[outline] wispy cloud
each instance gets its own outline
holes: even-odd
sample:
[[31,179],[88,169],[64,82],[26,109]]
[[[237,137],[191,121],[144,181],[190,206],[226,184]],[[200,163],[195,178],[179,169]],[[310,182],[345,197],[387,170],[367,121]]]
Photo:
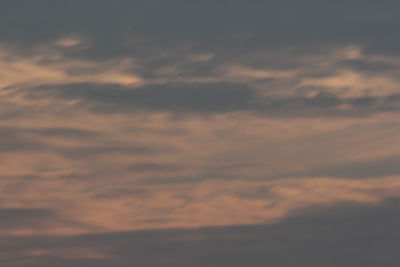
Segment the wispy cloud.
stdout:
[[[157,1],[85,1],[80,4],[38,0],[34,2],[5,1],[0,4],[0,237],[0,265],[9,266],[174,266],[337,266],[396,266],[393,241],[394,223],[381,228],[380,218],[389,217],[396,221],[396,200],[400,195],[399,162],[400,148],[400,50],[398,4],[387,1],[376,3],[351,0],[346,3],[284,0],[253,3],[234,1],[169,2]],[[372,239],[386,242],[384,249],[370,246]],[[380,255],[378,260],[359,260],[370,255]],[[363,249],[363,257],[353,253],[355,247]],[[295,262],[286,257],[297,251]]]

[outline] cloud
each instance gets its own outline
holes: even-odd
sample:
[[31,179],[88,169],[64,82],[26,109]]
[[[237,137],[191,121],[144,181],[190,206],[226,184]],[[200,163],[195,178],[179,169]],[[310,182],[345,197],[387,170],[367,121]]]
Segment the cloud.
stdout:
[[[8,234],[70,234],[115,231],[139,230],[144,229],[185,228],[267,223],[271,224],[306,209],[319,207],[340,205],[344,203],[376,205],[388,198],[398,196],[400,192],[399,180],[397,176],[388,177],[354,180],[331,177],[295,178],[266,181],[257,181],[235,180],[231,181],[213,180],[188,184],[182,183],[163,185],[140,185],[121,180],[115,185],[110,185],[104,180],[92,180],[91,184],[76,180],[37,179],[32,180],[29,186],[18,190],[23,197],[14,197],[8,192],[3,190],[0,195],[11,205],[23,205],[28,209],[40,206],[49,209],[56,209],[60,215],[66,219],[55,221],[44,228],[27,223],[24,230],[8,231]],[[9,186],[10,181],[3,182],[4,186]]]
[[61,94],[61,97],[82,99],[86,101],[100,104],[97,110],[106,112],[120,109],[125,110],[142,110],[187,112],[202,112],[206,113],[213,112],[222,112],[237,109],[245,109],[255,97],[253,90],[232,84],[188,84],[166,85],[150,85],[130,90],[126,88],[114,85],[110,85],[98,86],[90,84],[80,84],[69,86],[59,87],[37,88],[38,90],[43,89],[51,93]]
[[[296,265],[302,267],[316,267],[322,264],[327,267],[360,265],[370,267],[382,264],[392,267],[396,266],[398,257],[397,249],[398,239],[397,231],[399,219],[399,199],[391,199],[377,206],[358,206],[346,204],[339,207],[310,210],[305,214],[297,214],[275,224],[269,225],[253,225],[222,227],[212,227],[184,230],[180,229],[125,232],[115,232],[67,237],[36,236],[26,237],[3,237],[0,246],[2,253],[1,262],[2,266],[12,266],[16,264],[32,267],[43,267],[59,265],[90,266],[104,266],[115,265],[123,267],[130,266],[134,263],[143,266],[188,266],[192,267],[209,266],[242,266],[247,263],[256,266],[274,265],[283,267]],[[81,252],[88,253],[83,256]]]
[[0,227],[0,266],[19,266],[194,266],[395,266],[397,215],[399,195],[400,107],[399,72],[398,4],[387,1],[376,3],[354,0],[343,2],[285,0],[251,3],[236,1],[133,1],[119,0],[112,4],[102,0],[67,3],[60,1],[5,1],[0,8],[0,136]]
[[[306,1],[300,4],[293,0],[264,3],[245,4],[238,2],[231,3],[232,9],[226,9],[225,1],[219,3],[211,2],[183,4],[178,3],[168,4],[156,0],[148,2],[142,1],[132,3],[128,1],[118,1],[117,5],[111,6],[105,2],[98,3],[97,9],[93,9],[93,1],[77,5],[66,6],[42,1],[34,4],[28,2],[17,5],[10,3],[4,3],[2,22],[3,39],[24,42],[30,45],[35,42],[57,38],[62,34],[78,32],[91,35],[100,41],[93,55],[99,57],[128,51],[123,41],[130,35],[143,35],[164,46],[185,40],[216,46],[222,50],[238,51],[263,46],[284,45],[288,46],[362,42],[370,45],[372,51],[388,52],[398,52],[398,39],[394,38],[398,19],[397,4],[387,0],[380,3],[360,4],[360,0],[352,0],[345,3],[339,2],[334,4],[323,0],[319,6],[313,1]],[[156,47],[152,42],[147,42],[148,47]],[[104,16],[111,19],[104,21]],[[205,18],[199,14],[207,14]],[[74,15],[74,20],[69,19]],[[87,14],[91,14],[90,20]]]
[[34,88],[31,92],[27,91],[27,96],[35,95],[35,91],[44,92],[48,96],[59,98],[68,101],[78,101],[79,105],[86,104],[92,111],[101,113],[114,112],[135,112],[139,111],[158,112],[169,112],[177,114],[205,114],[237,112],[252,112],[269,116],[286,117],[363,116],[368,116],[375,113],[392,112],[398,110],[398,94],[389,95],[381,97],[365,96],[348,97],[344,99],[338,96],[322,93],[312,96],[266,97],[261,95],[257,90],[241,85],[229,83],[183,83],[179,84],[157,85],[147,85],[131,89],[114,85],[76,84],[72,85]]
[[[350,66],[344,67],[343,62],[356,61],[366,64],[398,66],[400,61],[395,57],[368,54],[362,45],[347,45],[326,47],[312,54],[305,51],[290,51],[285,54],[285,49],[277,49],[249,52],[235,59],[220,57],[215,53],[201,53],[194,48],[183,52],[161,52],[148,59],[126,56],[105,60],[86,59],[69,54],[52,41],[35,46],[29,50],[14,49],[4,46],[0,52],[0,65],[7,69],[2,80],[3,94],[21,109],[2,116],[13,116],[27,109],[26,105],[38,105],[36,100],[54,102],[51,97],[57,96],[63,99],[61,104],[82,107],[86,106],[94,111],[107,112],[147,111],[154,112],[205,113],[247,111],[276,116],[362,116],[385,112],[395,112],[398,108],[398,69],[393,67],[373,74]],[[274,66],[267,63],[271,60],[275,62],[285,62],[284,66]],[[81,39],[72,35],[59,40],[77,39]],[[206,60],[192,60],[205,55]]]
[[[341,164],[331,166],[327,166],[301,174],[307,176],[319,176],[323,174],[331,176],[344,177],[360,179],[371,177],[376,177],[392,175],[400,175],[400,167],[398,163],[400,159],[398,155],[394,155],[396,156],[385,158],[379,158],[373,160]],[[281,176],[290,176],[290,174],[284,174]],[[293,174],[294,175],[300,175],[297,173]]]
[[113,60],[102,62],[79,59],[73,59],[65,57],[62,52],[51,46],[36,47],[37,51],[33,51],[24,55],[19,55],[18,51],[14,51],[6,47],[0,47],[0,67],[5,70],[0,74],[0,88],[32,86],[65,84],[86,82],[97,83],[112,83],[132,86],[143,83],[141,78],[131,72],[134,68],[133,60],[128,58],[120,60]]
[[[107,60],[89,60],[70,55],[52,43],[39,45],[29,50],[14,50],[7,48],[1,49],[0,62],[8,71],[3,73],[2,85],[3,105],[10,106],[7,111],[2,112],[4,117],[15,116],[38,105],[38,101],[48,104],[48,108],[56,103],[67,109],[73,106],[81,108],[86,107],[98,112],[129,112],[146,111],[150,112],[199,113],[253,112],[273,116],[368,116],[375,113],[396,112],[398,108],[398,69],[394,68],[372,73],[350,66],[344,67],[343,62],[356,61],[363,64],[388,65],[399,65],[399,58],[380,55],[368,55],[360,45],[329,47],[312,54],[302,51],[290,51],[284,54],[284,50],[259,51],[249,52],[235,60],[197,52],[190,49],[184,53],[168,52],[167,56],[159,54],[150,59],[133,59],[131,55]],[[286,66],[275,66],[268,63],[271,59],[274,62],[284,62]],[[207,60],[192,60],[205,55]]]
[[[35,233],[46,231],[45,229],[53,229],[56,225],[60,226],[62,225],[71,232],[85,225],[73,219],[71,219],[59,214],[56,210],[50,209],[32,207],[27,209],[25,205],[21,205],[23,207],[0,208],[0,215],[1,220],[0,225],[0,235],[5,236],[9,235],[16,236],[20,236],[31,235]],[[37,179],[37,177],[30,177],[30,179]],[[28,181],[29,177],[25,180]]]
[[43,229],[33,226],[7,232],[16,235],[48,234],[53,235],[166,228],[182,228],[245,224],[274,223],[304,209],[317,206],[330,206],[345,203],[369,204],[374,205],[399,194],[396,169],[393,165],[398,154],[398,116],[392,113],[363,117],[308,117],[271,117],[248,112],[209,113],[205,116],[192,115],[174,116],[167,112],[135,112],[95,113],[83,108],[58,108],[57,103],[64,103],[64,99],[48,98],[36,102],[35,112],[22,114],[18,119],[1,120],[4,143],[35,143],[37,148],[25,147],[0,153],[2,163],[0,199],[4,208],[10,207],[55,210],[63,219],[54,221]]
[[3,232],[5,229],[9,229],[21,227],[34,227],[43,224],[47,222],[51,219],[55,217],[55,213],[50,210],[40,209],[13,208],[7,208],[9,209],[2,208],[0,211],[0,216],[1,220],[0,224],[0,228]]

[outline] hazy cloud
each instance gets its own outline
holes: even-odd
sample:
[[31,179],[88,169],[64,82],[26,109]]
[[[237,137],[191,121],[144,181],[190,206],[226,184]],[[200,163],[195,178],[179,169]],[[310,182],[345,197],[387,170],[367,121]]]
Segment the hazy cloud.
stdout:
[[[397,252],[398,240],[397,228],[399,223],[398,208],[398,200],[394,199],[375,207],[349,205],[310,212],[305,215],[297,215],[275,225],[251,225],[220,228],[203,228],[187,230],[148,231],[111,233],[70,237],[5,237],[0,249],[15,257],[2,257],[1,261],[4,266],[12,266],[16,264],[23,266],[61,266],[66,265],[103,266],[115,265],[123,267],[131,266],[132,262],[151,267],[160,266],[242,266],[247,263],[256,266],[274,265],[283,267],[296,265],[317,267],[323,264],[327,266],[350,266],[359,265],[371,267],[381,264],[396,267],[398,256]],[[374,242],[365,242],[373,238]],[[79,256],[84,251],[85,255]]]
[[62,266],[267,266],[397,266],[398,198],[400,194],[400,96],[399,3],[389,0],[376,2],[356,0],[342,1],[309,0],[301,1],[290,0],[250,2],[232,0],[210,1],[151,0],[127,1],[90,0],[78,2],[56,0],[18,1],[5,0],[0,3],[0,243],[0,265],[33,267]]

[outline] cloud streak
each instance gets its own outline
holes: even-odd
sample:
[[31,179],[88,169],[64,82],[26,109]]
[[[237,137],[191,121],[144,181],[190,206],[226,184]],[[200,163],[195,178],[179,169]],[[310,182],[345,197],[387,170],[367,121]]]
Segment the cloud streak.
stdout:
[[65,266],[194,266],[397,266],[397,199],[400,195],[400,170],[398,166],[400,151],[400,56],[398,32],[399,6],[391,1],[369,2],[354,0],[342,2],[284,0],[253,3],[237,1],[125,1],[85,1],[79,4],[40,0],[34,2],[5,0],[0,5],[0,243],[0,266]]

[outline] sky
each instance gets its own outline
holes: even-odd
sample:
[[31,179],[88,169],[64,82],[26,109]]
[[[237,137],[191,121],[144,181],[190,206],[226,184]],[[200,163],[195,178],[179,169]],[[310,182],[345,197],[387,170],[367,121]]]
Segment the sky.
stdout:
[[400,261],[400,88],[400,1],[379,1],[277,0],[259,1],[217,0],[93,0],[75,1],[53,0],[1,0],[0,9],[0,266],[9,267],[240,267],[353,267],[398,266]]

